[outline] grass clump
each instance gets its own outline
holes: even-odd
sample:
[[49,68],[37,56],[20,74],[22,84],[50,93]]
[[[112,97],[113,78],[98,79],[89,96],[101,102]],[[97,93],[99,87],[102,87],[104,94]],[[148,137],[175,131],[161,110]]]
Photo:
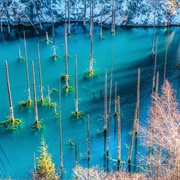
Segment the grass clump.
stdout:
[[74,87],[72,86],[66,86],[64,87],[65,93],[73,92],[74,91]]
[[38,104],[41,104],[42,106],[46,106],[51,108],[55,106],[55,103],[53,102],[49,102],[49,100],[47,96],[46,98],[45,98],[42,100],[38,100]]
[[57,55],[53,55],[52,58],[55,62],[56,61],[60,59],[59,58]]
[[[67,77],[66,75],[62,75],[61,77],[61,81],[66,81],[66,77]],[[70,78],[68,74],[68,82],[69,80],[70,82]]]
[[31,128],[35,130],[40,130],[44,128],[44,122],[41,120],[36,121],[34,124],[32,124]]
[[24,61],[25,60],[23,56],[19,56],[18,60],[20,61]]
[[5,121],[1,122],[0,125],[6,128],[6,130],[16,130],[20,128],[21,126],[22,120],[20,119],[13,119],[9,116],[7,116]]
[[28,108],[32,107],[32,103],[33,105],[32,100],[28,100],[26,101],[20,101],[19,104],[21,108]]
[[93,79],[98,77],[98,74],[93,70],[89,71],[91,70],[87,70],[85,73],[85,77],[88,79]]
[[83,117],[83,112],[82,111],[76,112],[78,111],[76,111],[72,112],[71,120],[72,119],[82,119]]
[[57,119],[61,116],[57,113],[54,113],[54,118]]
[[60,91],[58,89],[54,88],[52,88],[52,93],[58,93]]

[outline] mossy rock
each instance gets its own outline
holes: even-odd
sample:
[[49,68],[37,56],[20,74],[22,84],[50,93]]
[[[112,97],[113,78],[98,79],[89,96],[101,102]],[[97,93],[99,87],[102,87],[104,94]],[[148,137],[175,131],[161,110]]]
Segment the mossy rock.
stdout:
[[98,77],[98,74],[96,72],[92,70],[93,71],[87,70],[85,73],[85,77],[88,79],[93,79]]
[[44,122],[41,120],[36,121],[33,125],[32,123],[31,129],[38,130],[40,130],[44,128]]
[[[61,81],[65,81],[66,79],[66,75],[62,75],[61,77]],[[68,74],[68,81],[70,81],[70,76]]]
[[72,113],[71,119],[82,119],[83,117],[83,112],[81,111],[77,112],[77,111],[73,112]]
[[33,103],[32,102],[34,101],[30,100],[31,101],[27,100],[29,101],[20,101],[19,104],[21,108],[27,108],[32,107]]
[[6,128],[6,130],[16,130],[20,128],[21,126],[22,120],[20,119],[13,119],[9,116],[8,116],[5,121],[1,122],[0,125]]

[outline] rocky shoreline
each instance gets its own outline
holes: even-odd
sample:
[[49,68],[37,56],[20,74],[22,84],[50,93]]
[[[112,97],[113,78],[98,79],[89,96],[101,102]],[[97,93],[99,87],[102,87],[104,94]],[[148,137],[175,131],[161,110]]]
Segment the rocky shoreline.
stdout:
[[[115,24],[118,26],[139,26],[143,27],[148,26],[164,26],[171,25],[180,26],[180,2],[177,0],[156,0],[152,1],[146,0],[116,0],[118,1],[111,0],[104,2],[100,0],[94,0],[93,19],[95,23],[101,23],[101,13],[102,15],[102,23],[105,25],[111,25],[112,21],[112,11],[113,7],[114,7],[115,17]],[[54,23],[59,23],[65,21],[65,1],[49,0],[9,0],[8,2],[4,0],[0,2],[0,19],[1,31],[3,30],[3,26],[19,26],[30,26],[37,25],[41,26],[42,23],[52,23],[52,12],[53,14]],[[81,23],[84,19],[84,0],[70,0],[70,22],[77,22]],[[90,6],[89,1],[86,1],[86,20],[88,23],[90,16]],[[112,6],[113,2],[114,6]]]

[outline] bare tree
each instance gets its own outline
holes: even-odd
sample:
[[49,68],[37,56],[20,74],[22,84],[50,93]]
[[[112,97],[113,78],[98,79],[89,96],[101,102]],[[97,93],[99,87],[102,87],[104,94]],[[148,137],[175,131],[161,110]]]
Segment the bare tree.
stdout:
[[93,167],[89,169],[88,168],[84,168],[80,166],[76,166],[74,170],[74,172],[76,176],[80,180],[105,180],[103,179],[110,180],[139,180],[141,179],[146,180],[146,177],[142,174],[132,174],[121,171],[113,172],[111,172],[108,174],[103,171],[98,169],[97,167]]
[[161,179],[169,179],[178,180],[180,177],[180,112],[178,109],[178,104],[176,100],[176,92],[172,88],[169,82],[166,79],[162,87],[162,91],[161,95],[156,94],[152,95],[152,105],[150,109],[150,129],[141,128],[144,135],[143,141],[146,146],[149,147],[150,151],[145,162],[147,166],[147,172],[152,178]]

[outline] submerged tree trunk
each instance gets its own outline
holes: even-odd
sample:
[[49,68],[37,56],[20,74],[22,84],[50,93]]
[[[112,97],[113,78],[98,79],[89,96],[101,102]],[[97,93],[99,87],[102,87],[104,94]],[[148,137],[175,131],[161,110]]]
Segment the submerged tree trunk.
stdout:
[[114,103],[115,106],[114,108],[115,112],[115,116],[117,113],[117,82],[115,82],[115,105]]
[[43,97],[44,99],[43,94],[43,90],[42,79],[41,66],[40,53],[39,43],[38,45],[37,43],[38,55],[38,70],[39,74],[40,88],[40,98],[41,104],[43,101]]
[[105,69],[104,85],[104,125],[103,130],[104,128],[104,134],[106,132],[107,128],[107,69]]
[[118,95],[117,99],[118,109],[118,114],[117,112],[118,116],[118,170],[120,170],[121,160],[121,121],[120,106],[120,98]]
[[115,0],[112,0],[112,20],[111,31],[112,35],[115,35]]
[[136,101],[137,105],[137,113],[136,126],[135,133],[137,139],[138,133],[139,119],[140,115],[139,117],[140,109],[140,75],[141,71],[140,73],[140,68],[138,68],[138,73],[137,88],[137,103]]
[[35,78],[34,67],[34,63],[32,60],[32,73],[33,85],[34,99],[34,109],[35,123],[38,124],[38,113],[37,106],[36,93],[36,87]]
[[6,75],[6,79],[8,94],[9,104],[10,114],[10,118],[12,123],[14,120],[14,113],[12,101],[11,91],[10,87],[9,74],[8,69],[8,65],[7,61],[5,61]]
[[70,17],[70,0],[68,0],[68,35],[71,35],[71,30]]
[[103,13],[102,2],[101,4],[101,12],[100,16],[101,14],[100,23],[100,38],[102,39],[103,38],[102,29],[102,21]]
[[78,76],[77,63],[77,55],[75,55],[75,108],[76,116],[78,113]]
[[60,126],[60,173],[62,177],[63,171],[63,149],[62,134],[62,119],[61,104],[61,81],[59,81],[59,112],[60,116],[59,114]]
[[94,27],[93,18],[94,13],[93,12],[94,4],[94,0],[90,0],[90,37],[94,36],[93,35],[93,31]]
[[93,75],[93,33],[92,36],[90,40],[90,54],[89,67],[89,74],[92,75]]
[[163,80],[165,83],[166,77],[166,68],[167,64],[168,52],[168,38],[167,36],[166,49],[165,57],[164,68],[164,73]]
[[87,10],[86,5],[86,0],[84,0],[84,15],[83,26],[86,26],[86,8]]
[[53,13],[51,14],[52,18],[52,35],[53,41],[53,45],[55,45],[55,39],[54,26],[54,14]]
[[11,33],[10,22],[10,18],[8,8],[8,1],[6,1],[6,10],[7,14],[8,26],[8,33]]
[[156,15],[155,10],[154,8],[154,20],[153,27],[152,40],[152,49],[151,53],[153,56],[155,52],[154,51],[154,46],[155,32],[155,13]]
[[137,88],[137,99],[136,104],[134,117],[134,121],[132,131],[131,139],[130,143],[130,147],[128,157],[128,169],[130,173],[131,170],[131,162],[133,147],[134,141],[134,137],[136,133],[136,138],[137,140],[138,128],[139,112],[140,96],[140,68],[138,68],[138,73]]
[[87,116],[87,154],[88,164],[90,160],[90,126],[89,113]]
[[49,85],[48,86],[48,104],[50,104],[51,100],[50,96],[50,92]]
[[109,99],[109,107],[108,111],[107,124],[107,140],[106,144],[107,142],[107,146],[106,153],[108,157],[109,154],[109,150],[110,136],[110,123],[111,109],[111,105],[112,91],[112,86],[113,74],[113,70],[114,56],[114,48],[113,51],[112,56],[111,69],[110,80],[110,84]]
[[153,94],[155,90],[155,86],[156,74],[156,70],[157,58],[158,44],[158,36],[156,36],[156,50],[155,54],[154,67],[153,80],[152,90],[152,94]]
[[26,63],[26,78],[27,84],[28,98],[28,102],[30,102],[31,101],[30,88],[29,76],[28,63],[27,49],[26,46],[26,40],[25,31],[23,31],[24,37],[24,48]]
[[68,82],[68,77],[69,79],[68,74],[68,53],[67,38],[67,29],[66,14],[66,0],[65,1],[65,18],[64,33],[64,46],[65,50],[64,48],[65,52],[65,85],[67,89],[69,87]]

